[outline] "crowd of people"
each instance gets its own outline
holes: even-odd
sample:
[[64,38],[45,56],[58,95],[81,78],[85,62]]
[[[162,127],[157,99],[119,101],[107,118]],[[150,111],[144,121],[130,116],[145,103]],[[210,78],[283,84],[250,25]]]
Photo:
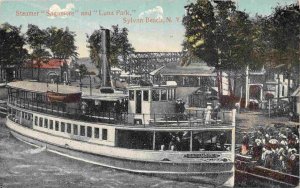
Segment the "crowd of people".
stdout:
[[261,127],[256,130],[251,134],[245,134],[242,139],[241,154],[244,155],[251,155],[253,160],[257,161],[258,164],[267,168],[280,171],[285,173],[289,173],[295,175],[299,175],[299,136],[297,130],[292,128],[284,127],[279,128],[273,127],[267,127],[265,128]]

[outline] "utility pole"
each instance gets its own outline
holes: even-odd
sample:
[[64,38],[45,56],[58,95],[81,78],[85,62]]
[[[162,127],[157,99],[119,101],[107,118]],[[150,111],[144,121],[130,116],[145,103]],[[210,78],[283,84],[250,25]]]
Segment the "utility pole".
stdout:
[[246,70],[245,85],[245,108],[249,107],[248,106],[249,96],[249,67],[247,64]]

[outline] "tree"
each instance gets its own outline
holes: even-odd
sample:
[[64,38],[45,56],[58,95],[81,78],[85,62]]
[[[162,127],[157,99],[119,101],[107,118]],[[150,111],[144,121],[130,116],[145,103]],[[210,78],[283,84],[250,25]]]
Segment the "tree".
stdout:
[[287,6],[281,7],[276,7],[274,12],[271,18],[272,25],[274,29],[271,36],[273,37],[273,43],[272,47],[274,52],[276,52],[272,59],[273,66],[277,66],[284,63],[284,66],[288,80],[290,81],[290,77],[292,76],[294,81],[296,84],[295,86],[297,87],[299,83],[299,68],[300,64],[299,53],[300,47],[299,49],[300,39],[300,14],[299,5],[293,4]]
[[87,33],[86,37],[87,36],[88,47],[90,52],[90,57],[92,61],[92,62],[96,64],[97,68],[100,68],[101,66],[100,57],[99,55],[101,51],[101,29],[103,29],[103,27],[100,27],[100,29],[96,30],[89,36]]
[[268,65],[270,58],[272,55],[272,46],[271,42],[272,40],[271,33],[273,32],[274,28],[273,28],[270,20],[269,17],[265,17],[258,15],[256,15],[254,19],[252,21],[252,26],[253,48],[251,52],[251,59],[254,64],[256,64],[263,65],[267,67],[270,65]]
[[[250,61],[252,45],[252,35],[251,37],[252,24],[247,14],[241,11],[237,11],[234,2],[228,1],[216,1],[216,3],[212,3],[208,0],[197,0],[196,3],[192,3],[186,6],[187,14],[182,21],[186,29],[185,35],[186,39],[183,44],[183,48],[188,51],[188,57],[184,57],[184,60],[188,63],[189,59],[195,56],[205,61],[210,66],[214,66],[217,72],[218,86],[219,91],[221,91],[222,79],[222,70],[229,70],[229,81],[231,76],[231,71],[237,71],[246,66]],[[231,88],[231,82],[229,82],[229,88]]]
[[[120,29],[118,25],[117,25],[112,26],[110,45],[110,53],[108,58],[110,64],[116,66],[120,66],[120,62],[126,62],[127,58],[130,53],[134,52],[134,49],[128,39],[128,30],[129,29],[125,28]],[[88,34],[87,37],[88,47],[90,51],[90,57],[91,59],[97,66],[99,68],[101,67],[101,63],[99,55],[101,51],[101,31],[102,27],[100,27],[100,29],[94,31],[90,36]],[[99,73],[101,72],[100,70]]]
[[31,54],[30,55],[33,63],[35,60],[38,66],[38,75],[37,79],[39,82],[40,72],[41,62],[47,62],[51,55],[47,48],[47,43],[49,36],[46,30],[42,30],[37,26],[32,24],[28,24],[28,29],[26,33],[27,38],[27,42],[32,50]]
[[189,60],[194,56],[199,57],[212,66],[217,66],[218,58],[216,45],[215,34],[214,32],[216,28],[216,19],[214,15],[214,8],[211,3],[207,0],[197,0],[197,3],[192,3],[186,6],[186,10],[187,14],[183,19],[183,24],[186,28],[185,37],[183,44],[184,51],[187,51],[187,56],[184,57],[183,62],[184,65],[188,65],[190,61]]
[[21,27],[16,27],[6,23],[0,25],[0,57],[1,75],[2,78],[2,69],[7,67],[9,65],[21,65],[21,64],[27,57],[28,53],[26,49],[24,48],[25,44],[25,39],[23,35],[20,33]]
[[65,28],[65,30],[62,28],[51,27],[46,29],[46,31],[49,36],[47,44],[47,46],[51,51],[54,59],[55,58],[62,59],[65,61],[69,58],[73,58],[77,59],[78,53],[76,52],[77,48],[75,45],[75,40],[76,34],[68,29],[68,27]]
[[83,76],[84,78],[84,76],[89,74],[89,72],[85,64],[80,64],[80,66],[77,62],[76,64],[74,64],[75,71],[78,71],[80,74],[81,79]]
[[62,67],[61,76],[62,79],[63,75],[63,70],[67,69],[68,65],[67,64],[67,59],[71,58],[76,60],[78,57],[78,53],[76,52],[77,48],[75,44],[75,39],[76,35],[74,32],[70,31],[68,27],[64,28],[66,29],[54,27],[50,27],[46,29],[46,31],[49,37],[47,41],[47,46],[51,51],[53,58],[55,58],[62,59],[64,63]]
[[117,65],[123,66],[124,69],[127,70],[127,64],[126,64],[128,56],[135,51],[128,39],[128,29],[126,28],[119,29],[118,25],[113,25],[112,28],[111,48],[112,57],[111,62],[112,60],[112,65],[114,65],[119,66]]

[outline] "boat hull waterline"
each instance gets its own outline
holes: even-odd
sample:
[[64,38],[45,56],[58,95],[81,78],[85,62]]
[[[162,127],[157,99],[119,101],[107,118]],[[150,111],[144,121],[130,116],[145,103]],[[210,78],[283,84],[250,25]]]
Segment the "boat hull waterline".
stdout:
[[[162,161],[158,162],[150,161],[145,161],[120,158],[91,153],[78,150],[71,148],[67,145],[59,145],[48,142],[39,138],[35,138],[30,135],[30,132],[37,132],[34,130],[23,127],[17,123],[12,121],[7,117],[6,125],[10,130],[12,135],[23,142],[39,147],[46,147],[47,151],[66,157],[109,168],[135,173],[156,176],[180,181],[199,182],[218,186],[222,185],[230,187],[233,185],[234,179],[234,170],[232,162],[220,163],[176,163],[168,161]],[[24,135],[24,131],[21,131],[17,128],[24,129],[28,129]]]

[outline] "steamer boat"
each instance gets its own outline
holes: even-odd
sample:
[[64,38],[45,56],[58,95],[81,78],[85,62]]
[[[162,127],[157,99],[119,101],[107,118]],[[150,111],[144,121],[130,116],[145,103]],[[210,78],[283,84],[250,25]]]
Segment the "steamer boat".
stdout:
[[[184,181],[194,181],[218,185],[234,186],[235,128],[235,110],[218,112],[216,118],[211,118],[211,108],[201,109],[178,110],[178,102],[176,102],[176,84],[168,83],[164,85],[139,85],[127,87],[127,92],[118,92],[108,88],[103,88],[97,91],[93,91],[93,95],[81,91],[78,87],[63,85],[47,84],[27,81],[8,82],[7,120],[6,124],[12,135],[22,141],[40,147],[45,147],[47,151],[53,152],[64,156],[115,169],[136,173],[159,176]],[[108,83],[109,76],[105,75],[102,80]],[[109,66],[103,69],[108,71]],[[102,54],[102,59],[106,55]]]

